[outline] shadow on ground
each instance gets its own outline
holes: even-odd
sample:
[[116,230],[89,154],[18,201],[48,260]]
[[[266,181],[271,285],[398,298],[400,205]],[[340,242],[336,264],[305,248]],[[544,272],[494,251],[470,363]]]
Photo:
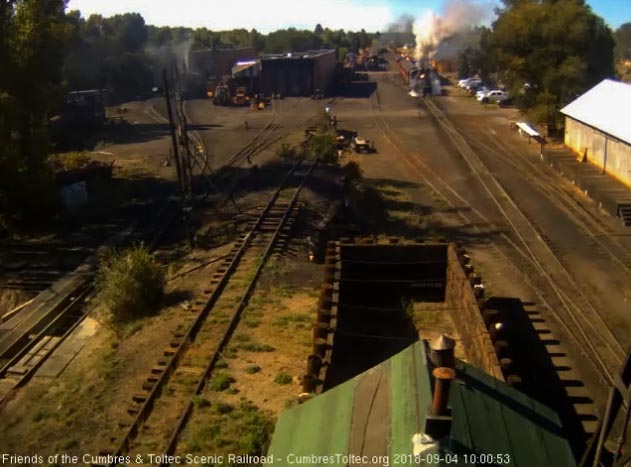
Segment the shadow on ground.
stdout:
[[442,240],[470,244],[486,244],[503,233],[490,225],[468,224],[446,224],[440,220],[441,214],[454,214],[467,211],[471,208],[451,208],[434,198],[431,203],[424,204],[412,201],[403,190],[414,189],[425,189],[422,184],[389,179],[370,179],[364,184],[353,187],[349,190],[351,213],[351,221],[357,224],[361,230],[367,234],[381,234],[429,240]]
[[492,297],[487,301],[487,309],[499,310],[499,321],[505,324],[503,339],[508,343],[506,356],[513,360],[513,370],[522,380],[520,389],[529,396],[554,410],[558,413],[572,447],[575,457],[579,459],[585,447],[586,435],[581,424],[581,420],[594,420],[594,417],[577,414],[574,404],[592,404],[592,399],[585,397],[570,397],[565,389],[571,387],[584,387],[583,381],[560,379],[559,373],[571,370],[566,366],[555,366],[551,359],[552,356],[563,357],[559,352],[549,353],[547,347],[560,344],[558,340],[549,338],[550,331],[543,329],[536,330],[532,323],[545,323],[538,311],[526,311],[522,302],[518,298]]

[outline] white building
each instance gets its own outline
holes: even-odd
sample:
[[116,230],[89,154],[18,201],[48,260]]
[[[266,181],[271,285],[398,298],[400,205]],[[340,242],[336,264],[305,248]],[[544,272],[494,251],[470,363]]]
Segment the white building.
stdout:
[[560,110],[566,116],[565,129],[565,144],[575,152],[579,159],[592,163],[631,187],[631,85],[606,79]]

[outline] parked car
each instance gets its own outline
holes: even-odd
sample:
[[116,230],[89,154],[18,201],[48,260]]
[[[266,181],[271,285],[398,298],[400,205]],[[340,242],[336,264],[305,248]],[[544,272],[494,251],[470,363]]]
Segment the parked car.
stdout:
[[478,90],[483,89],[481,88],[488,87],[485,83],[481,82],[479,83],[477,83],[468,87],[467,91],[469,95],[475,96]]
[[458,82],[458,87],[463,88],[464,88],[467,83],[468,85],[468,81],[472,79],[473,78],[463,78],[465,79],[460,79]]
[[492,90],[476,99],[483,104],[490,103],[496,103],[500,101],[509,97],[508,93],[504,91],[500,90]]
[[468,91],[472,90],[471,89],[476,87],[482,84],[482,80],[475,78],[470,80],[469,80],[467,84],[463,87]]
[[485,95],[492,90],[485,85],[481,85],[476,89],[475,96],[477,100],[479,100]]

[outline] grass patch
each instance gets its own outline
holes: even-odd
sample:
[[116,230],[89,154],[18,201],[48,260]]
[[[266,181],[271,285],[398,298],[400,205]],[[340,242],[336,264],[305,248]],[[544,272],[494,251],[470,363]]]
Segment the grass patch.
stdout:
[[234,407],[230,404],[222,402],[219,402],[215,404],[215,411],[220,414],[227,414],[233,411]]
[[260,372],[261,371],[261,367],[257,365],[252,365],[247,367],[246,367],[245,371],[249,374],[255,374]]
[[250,342],[248,343],[240,344],[238,348],[246,351],[258,353],[271,352],[275,350],[275,348],[267,344],[252,343]]
[[252,329],[255,328],[257,328],[261,323],[261,321],[257,319],[245,319],[244,322],[245,326]]
[[277,326],[284,327],[288,326],[290,323],[305,324],[310,322],[311,318],[309,314],[291,314],[293,315],[282,316],[276,319],[273,324]]
[[220,392],[225,390],[229,388],[231,384],[235,382],[235,379],[225,372],[219,372],[212,378],[209,384],[209,388],[213,391]]
[[[112,380],[118,375],[120,360],[117,356],[115,347],[110,347],[99,359],[97,363],[95,368],[100,376],[106,381]],[[77,385],[75,390],[79,390]]]
[[275,375],[274,382],[277,384],[281,385],[285,385],[290,384],[293,380],[293,379],[290,375],[282,373]]
[[252,341],[251,340],[251,337],[245,334],[243,334],[242,333],[234,336],[235,343],[236,342],[243,343]]
[[203,416],[195,418],[196,423],[192,424],[186,433],[182,443],[184,452],[210,452],[217,455],[226,455],[230,453],[235,453],[253,455],[261,455],[269,442],[274,426],[274,422],[270,414],[262,411],[248,401],[242,401],[235,407],[225,404],[213,404],[212,409],[204,412]]
[[209,400],[201,396],[197,395],[193,397],[193,404],[195,408],[199,409],[203,408],[208,407],[211,405]]
[[294,295],[294,291],[293,288],[287,285],[279,285],[281,286],[273,287],[271,288],[271,292],[276,296],[283,298],[290,298]]

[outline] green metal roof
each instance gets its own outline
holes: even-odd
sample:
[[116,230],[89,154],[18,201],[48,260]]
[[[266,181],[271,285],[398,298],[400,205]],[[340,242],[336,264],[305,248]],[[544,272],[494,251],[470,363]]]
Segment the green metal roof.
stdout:
[[[423,432],[425,419],[432,397],[430,374],[426,361],[424,343],[419,341],[386,361],[348,381],[298,406],[284,411],[278,421],[269,451],[276,465],[325,465],[338,466],[371,465],[409,466],[414,465],[457,465],[471,465],[498,465],[520,467],[571,467],[576,465],[557,414],[552,410],[468,364],[458,361],[456,379],[452,385],[449,402],[453,418],[450,437],[428,452],[436,454],[430,458],[427,451],[421,463],[412,458],[414,434]],[[479,462],[479,455],[485,455],[484,462]]]

